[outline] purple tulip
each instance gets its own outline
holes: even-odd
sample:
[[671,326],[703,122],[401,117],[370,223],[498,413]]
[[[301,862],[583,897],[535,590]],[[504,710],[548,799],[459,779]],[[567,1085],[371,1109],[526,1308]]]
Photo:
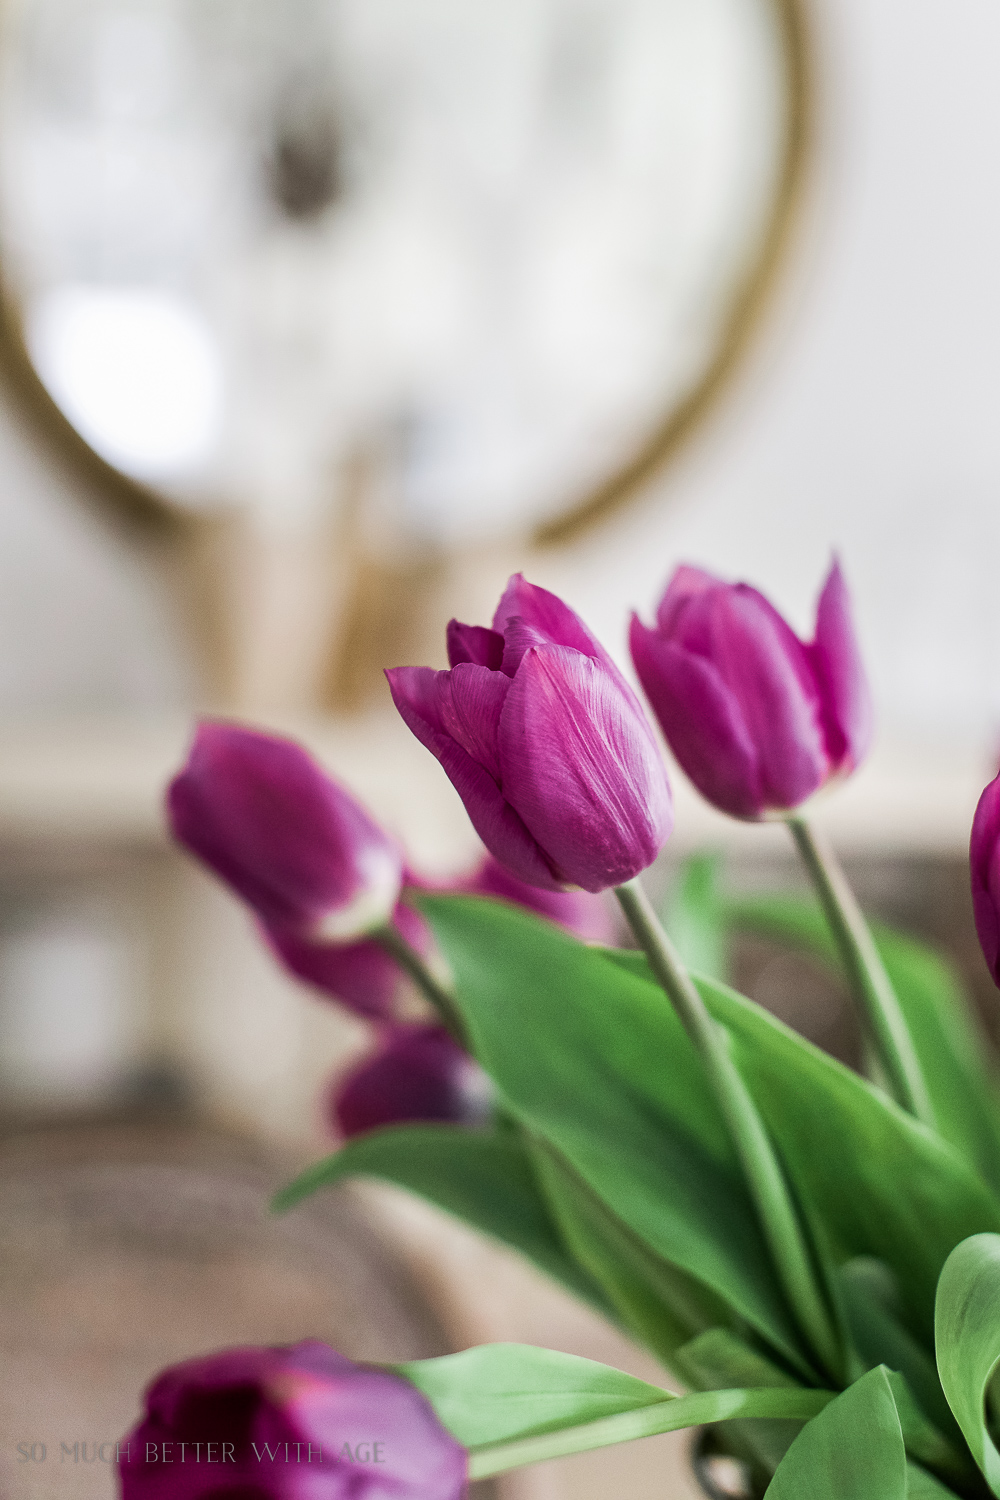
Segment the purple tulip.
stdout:
[[463,800],[475,828],[491,853],[521,881],[551,890],[573,885],[595,893],[626,881],[651,864],[670,833],[672,810],[666,771],[642,707],[617,668],[577,615],[555,596],[514,575],[502,597],[490,629],[451,622],[448,628],[449,671],[401,667],[387,673],[396,707],[412,732],[439,760]]
[[325,942],[347,942],[385,922],[395,906],[403,878],[399,850],[347,790],[330,778],[303,749],[291,742],[226,723],[206,722],[199,726],[187,764],[168,789],[167,809],[174,836],[234,889],[270,928]]
[[488,856],[476,870],[450,887],[457,892],[493,897],[521,906],[558,924],[585,942],[610,944],[615,940],[616,928],[612,911],[604,897],[581,890],[553,891],[528,884],[514,875],[492,856]]
[[119,1446],[119,1469],[123,1500],[202,1500],[225,1496],[248,1500],[459,1500],[465,1493],[468,1454],[440,1424],[429,1403],[403,1377],[375,1368],[357,1365],[319,1341],[308,1340],[288,1348],[238,1348],[187,1361],[161,1373],[146,1392],[146,1416]]
[[736,817],[751,819],[794,809],[832,777],[844,777],[856,768],[868,751],[873,725],[871,698],[851,620],[848,595],[839,564],[834,561],[819,600],[814,641],[802,643],[762,594],[744,583],[727,584],[696,568],[679,567],[658,607],[656,628],[648,629],[633,615],[630,634],[632,657],[638,676],[677,760],[704,796],[718,808]]
[[469,1125],[481,1122],[490,1114],[490,1087],[488,1078],[470,1056],[438,1024],[387,1028],[374,1054],[363,1060],[335,1086],[331,1099],[331,1118],[345,1139],[382,1126],[419,1121],[435,1121]]
[[978,936],[987,965],[995,983],[1000,987],[1000,775],[986,787],[981,796],[973,820],[970,844],[970,868],[974,918]]
[[[374,940],[336,945],[312,942],[294,933],[270,928],[262,924],[263,935],[282,965],[294,975],[361,1016],[371,1019],[392,1020],[407,982],[394,959]],[[425,958],[433,946],[430,930],[419,912],[399,901],[391,919],[406,941]]]

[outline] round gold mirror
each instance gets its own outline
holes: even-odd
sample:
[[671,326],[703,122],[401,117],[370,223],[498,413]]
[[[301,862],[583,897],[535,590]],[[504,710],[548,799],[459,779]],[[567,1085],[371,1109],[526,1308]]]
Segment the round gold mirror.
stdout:
[[778,251],[800,162],[803,131],[803,47],[796,0],[226,0],[5,0],[0,11],[0,254],[7,360],[36,409],[125,501],[173,517],[238,509],[265,528],[310,527],[356,501],[359,460],[367,477],[364,503],[397,547],[449,551],[514,536],[562,534],[613,502],[652,470],[706,405],[742,342]]

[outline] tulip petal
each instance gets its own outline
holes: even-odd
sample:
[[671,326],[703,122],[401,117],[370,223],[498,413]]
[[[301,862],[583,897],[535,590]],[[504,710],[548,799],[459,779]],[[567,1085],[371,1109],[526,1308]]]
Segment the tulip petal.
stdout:
[[489,1084],[484,1074],[443,1028],[434,1024],[394,1028],[386,1034],[373,1054],[364,1059],[336,1084],[330,1103],[333,1121],[344,1139],[391,1124],[434,1121],[470,1124],[482,1122],[489,1110]]
[[557,891],[543,890],[519,880],[490,855],[479,868],[452,888],[499,899],[521,906],[560,925],[585,942],[613,944],[617,929],[612,910],[606,897],[581,890]]
[[839,564],[835,558],[818,602],[815,637],[809,653],[823,699],[829,754],[835,767],[850,771],[860,764],[870,747],[874,726],[874,711],[870,688],[861,658],[851,615],[849,594]]
[[648,726],[604,665],[577,651],[558,646],[532,647],[522,659],[501,715],[499,742],[504,794],[548,856],[564,882],[595,893],[628,880],[652,863],[671,831],[672,807],[665,769]]
[[548,889],[558,889],[562,883],[515,809],[507,803],[492,775],[447,733],[442,721],[439,692],[431,679],[449,676],[429,668],[399,668],[386,671],[395,706],[415,737],[436,756],[464,803],[474,827],[488,849],[522,879]]
[[552,644],[570,647],[602,662],[618,671],[600,642],[593,636],[579,616],[555,594],[527,582],[521,574],[515,574],[510,579],[494,615],[493,630],[503,633],[505,642],[503,671],[513,677],[525,652],[533,646]]
[[393,844],[350,793],[329,777],[301,747],[289,741],[221,722],[201,723],[186,765],[168,787],[167,810],[174,836],[216,872],[269,924],[304,931],[322,926],[348,939],[372,928],[392,910],[401,882],[401,859]]
[[689,565],[681,565],[676,569],[658,606],[656,617],[659,630],[665,635],[673,635],[679,613],[691,598],[716,587],[725,587],[722,581],[703,570]]
[[630,647],[635,670],[670,746],[681,767],[706,799],[732,816],[749,820],[758,819],[764,810],[756,752],[739,705],[712,662],[683,649],[644,626],[633,613],[630,629]]
[[995,983],[1000,987],[1000,775],[983,790],[974,816],[970,841],[970,875],[975,925],[986,963]]
[[[293,975],[359,1015],[374,1019],[392,1020],[403,980],[395,960],[374,940],[340,945],[310,941],[297,934],[261,925],[262,934],[279,961]],[[423,919],[414,909],[400,901],[395,908],[393,922],[411,946],[424,956],[430,952],[432,942],[430,931]]]
[[449,663],[452,668],[462,663],[469,662],[496,670],[500,670],[503,658],[504,640],[502,635],[485,627],[464,624],[452,618],[447,627],[446,638]]
[[831,768],[827,753],[820,694],[805,647],[763,595],[747,585],[738,584],[705,597],[710,599],[713,642],[712,659],[722,678],[738,702],[757,755],[763,800],[770,809],[795,808],[822,785]]
[[442,695],[441,718],[445,731],[499,782],[500,774],[497,746],[497,732],[501,712],[510,684],[510,679],[502,673],[469,663],[462,663],[443,676],[447,678],[447,696]]

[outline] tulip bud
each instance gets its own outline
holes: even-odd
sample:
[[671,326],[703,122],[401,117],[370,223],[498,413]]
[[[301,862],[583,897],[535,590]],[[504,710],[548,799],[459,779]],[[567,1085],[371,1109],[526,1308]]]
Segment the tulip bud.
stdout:
[[641,705],[610,658],[580,620],[560,599],[515,575],[510,581],[489,629],[452,622],[448,628],[449,671],[404,667],[386,673],[398,711],[417,738],[436,755],[463,800],[475,828],[491,853],[520,880],[550,890],[574,885],[594,893],[625,882],[652,863],[670,833],[672,810],[666,771]]
[[561,926],[584,942],[611,944],[617,930],[607,898],[581,890],[553,891],[530,885],[515,876],[492,856],[488,856],[477,869],[451,887],[457,892],[493,897],[520,906]]
[[490,1113],[491,1086],[486,1074],[463,1049],[455,1043],[444,1028],[435,1024],[388,1028],[374,1054],[363,1060],[336,1084],[330,1101],[332,1121],[345,1139],[382,1126],[421,1121],[435,1121],[469,1125],[483,1122]]
[[402,863],[398,849],[347,790],[330,778],[303,749],[291,742],[229,724],[208,722],[200,724],[186,767],[171,783],[166,800],[173,835],[233,888],[269,927],[322,942],[336,943],[350,941],[386,922],[396,903],[402,880]]
[[146,1416],[118,1446],[122,1500],[207,1500],[221,1496],[253,1496],[257,1500],[315,1500],[319,1496],[351,1496],[353,1500],[456,1500],[465,1494],[467,1453],[439,1422],[427,1400],[401,1376],[356,1364],[317,1340],[307,1340],[288,1348],[237,1348],[184,1362],[161,1373],[146,1392]]
[[974,918],[977,932],[987,966],[996,984],[1000,987],[1000,775],[986,787],[981,796],[973,820],[970,843],[970,868]]
[[[378,942],[371,939],[335,945],[308,940],[293,932],[262,925],[263,935],[279,961],[293,975],[359,1015],[371,1019],[392,1020],[395,1016],[407,982],[396,962]],[[430,931],[420,914],[404,903],[398,902],[391,920],[403,937],[422,957],[428,957],[433,945]]]
[[748,820],[795,809],[831,778],[849,775],[867,754],[873,727],[871,697],[852,626],[848,596],[839,565],[835,560],[820,596],[813,643],[802,643],[762,594],[744,583],[728,584],[691,567],[679,567],[659,605],[656,628],[648,629],[633,615],[629,641],[637,674],[676,758],[703,795],[724,812]]

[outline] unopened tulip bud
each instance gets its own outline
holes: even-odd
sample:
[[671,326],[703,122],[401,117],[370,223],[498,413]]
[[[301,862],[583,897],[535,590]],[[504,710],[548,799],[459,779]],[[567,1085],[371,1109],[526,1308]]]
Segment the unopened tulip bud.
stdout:
[[173,835],[222,878],[273,929],[324,943],[347,943],[384,924],[394,909],[402,882],[402,861],[397,847],[349,792],[326,774],[302,748],[287,740],[223,723],[207,722],[200,725],[186,765],[168,788],[167,807]]
[[490,1114],[491,1088],[488,1078],[470,1056],[455,1043],[444,1028],[436,1025],[395,1027],[386,1031],[373,1055],[360,1061],[335,1087],[331,1099],[332,1122],[341,1136],[348,1138],[382,1126],[415,1122],[445,1122],[470,1125],[482,1122]]
[[615,665],[582,622],[560,599],[516,575],[509,583],[489,629],[451,622],[448,631],[449,671],[404,667],[387,673],[396,707],[412,732],[437,757],[462,798],[474,826],[490,852],[519,879],[550,890],[573,885],[594,893],[630,880],[654,860],[672,829],[672,806],[665,768],[641,705]]
[[186,1361],[161,1372],[146,1392],[146,1413],[138,1425],[118,1446],[122,1500],[209,1500],[225,1496],[272,1500],[316,1500],[325,1496],[367,1500],[458,1500],[466,1493],[467,1453],[439,1422],[428,1402],[407,1380],[391,1372],[356,1364],[319,1341],[308,1340],[288,1348],[237,1348]]
[[1000,775],[983,790],[974,816],[970,842],[970,868],[974,918],[978,936],[987,965],[995,983],[1000,987]]
[[728,584],[692,567],[677,570],[660,604],[652,630],[633,617],[630,635],[632,657],[640,682],[677,760],[702,794],[724,812],[746,820],[794,810],[829,780],[852,772],[868,752],[873,724],[871,699],[852,624],[848,596],[839,565],[834,562],[820,597],[813,642],[803,643],[761,593],[744,583]]

